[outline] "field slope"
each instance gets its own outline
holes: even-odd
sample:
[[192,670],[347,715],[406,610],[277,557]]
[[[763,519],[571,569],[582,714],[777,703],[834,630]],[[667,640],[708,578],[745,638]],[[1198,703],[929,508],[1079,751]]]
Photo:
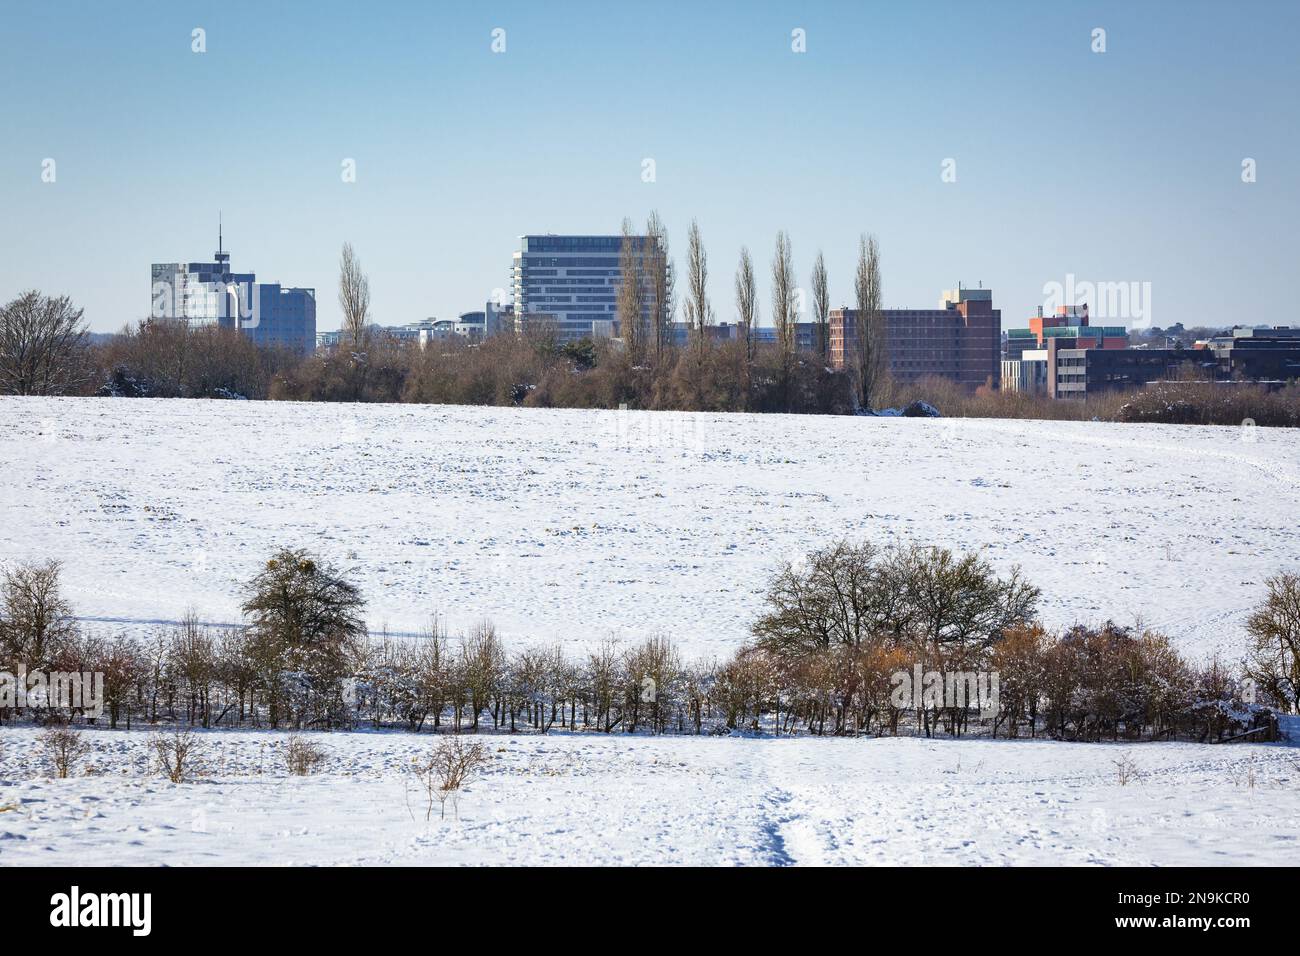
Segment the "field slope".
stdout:
[[277,545],[305,546],[356,572],[372,628],[414,633],[437,611],[456,628],[490,616],[511,642],[586,644],[607,635],[669,634],[692,656],[724,655],[745,639],[771,568],[839,535],[980,549],[1000,568],[1019,563],[1044,591],[1043,616],[1050,626],[1113,617],[1164,627],[1193,655],[1218,648],[1240,654],[1244,614],[1261,597],[1261,579],[1300,560],[1300,438],[1284,430],[971,420],[922,420],[236,402],[0,398],[0,560],[53,557],[63,561],[70,596],[83,616],[108,622],[169,621],[193,607],[210,622],[237,621],[242,584]]

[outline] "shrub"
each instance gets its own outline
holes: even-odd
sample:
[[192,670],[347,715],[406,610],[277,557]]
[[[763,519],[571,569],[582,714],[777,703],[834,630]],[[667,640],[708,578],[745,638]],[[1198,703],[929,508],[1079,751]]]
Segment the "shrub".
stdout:
[[40,736],[40,746],[58,778],[67,778],[74,772],[78,764],[94,750],[80,732],[70,727],[56,727],[47,728]]
[[1293,427],[1300,425],[1300,387],[1293,385],[1282,389],[1236,382],[1174,381],[1157,383],[1128,394],[1115,415],[1116,421],[1174,424],[1206,424],[1239,426],[1248,419],[1260,426]]
[[309,776],[326,758],[326,749],[316,742],[297,734],[290,734],[283,743],[283,754],[287,769],[292,776]]
[[151,738],[151,745],[160,770],[172,783],[182,783],[187,775],[197,772],[204,748],[203,743],[199,737],[192,729],[177,730],[154,733]]
[[105,345],[94,350],[99,365],[97,393],[117,397],[241,398],[263,399],[269,396],[271,379],[280,370],[302,361],[293,351],[259,347],[243,332],[213,324],[199,326],[167,319],[147,319],[123,330]]
[[1116,781],[1121,786],[1125,786],[1140,776],[1140,768],[1134,759],[1130,755],[1126,754],[1112,761],[1116,769]]

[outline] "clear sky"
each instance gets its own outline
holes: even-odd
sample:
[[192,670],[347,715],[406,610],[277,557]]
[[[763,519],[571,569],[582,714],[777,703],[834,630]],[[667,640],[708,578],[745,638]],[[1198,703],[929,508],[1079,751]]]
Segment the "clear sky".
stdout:
[[[871,230],[881,241],[886,306],[930,307],[958,281],[992,288],[1006,327],[1023,326],[1053,281],[1151,283],[1136,324],[1293,322],[1300,205],[1300,2],[943,3],[463,2],[5,2],[0,9],[0,300],[28,287],[74,296],[95,330],[108,331],[148,314],[150,262],[207,260],[215,249],[219,209],[236,271],[317,290],[319,330],[338,327],[337,260],[342,241],[351,240],[371,278],[374,319],[391,325],[478,308],[506,278],[521,233],[617,233],[622,218],[661,212],[679,265],[691,217],[698,219],[710,258],[712,298],[720,320],[734,318],[732,279],[742,243],[760,266],[764,324],[770,321],[767,272],[777,229],[789,230],[800,280],[805,286],[817,249],[825,250],[834,304],[850,303],[857,235]],[[1242,182],[1243,159],[1255,159],[1257,182]],[[206,53],[192,52],[194,28],[206,30]],[[792,30],[805,30],[807,52],[792,51]],[[356,182],[342,182],[343,160],[356,160]],[[493,29],[505,29],[505,53],[492,52]],[[1093,52],[1095,27],[1105,29],[1105,53]],[[42,182],[44,160],[54,159],[55,182]],[[956,182],[942,181],[946,159],[955,160]],[[643,182],[644,159],[654,159],[655,181]]]

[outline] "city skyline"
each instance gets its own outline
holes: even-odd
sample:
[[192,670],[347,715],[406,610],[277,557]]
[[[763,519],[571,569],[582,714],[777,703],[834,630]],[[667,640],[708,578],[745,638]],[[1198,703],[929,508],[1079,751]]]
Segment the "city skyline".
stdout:
[[[227,246],[246,267],[317,292],[319,330],[338,328],[337,259],[344,240],[353,244],[372,281],[374,321],[388,326],[475,309],[510,282],[510,258],[523,234],[616,234],[625,215],[640,227],[653,209],[663,217],[679,270],[692,217],[698,220],[710,259],[710,292],[719,322],[733,319],[732,279],[742,243],[748,245],[759,274],[761,324],[771,324],[767,271],[777,230],[789,230],[799,284],[806,287],[817,250],[826,255],[833,306],[853,305],[852,274],[859,232],[875,232],[882,246],[885,306],[927,309],[956,284],[995,289],[1006,327],[1021,326],[1056,286],[1131,282],[1147,313],[1108,324],[1290,322],[1270,315],[1297,248],[1289,224],[1300,206],[1292,159],[1300,150],[1286,92],[1299,77],[1286,41],[1300,18],[1288,4],[1249,4],[1229,19],[1207,4],[1004,6],[978,10],[954,3],[869,11],[850,4],[733,6],[641,20],[634,11],[575,4],[562,19],[522,5],[440,11],[402,4],[377,13],[340,4],[256,12],[259,31],[235,27],[252,8],[140,4],[121,10],[61,4],[6,13],[4,75],[11,141],[0,157],[0,202],[23,235],[0,267],[0,296],[33,287],[74,297],[95,332],[113,331],[148,314],[143,265],[209,257],[221,211]],[[1256,182],[1243,181],[1244,161],[1253,160]],[[67,29],[70,8],[82,29]]]

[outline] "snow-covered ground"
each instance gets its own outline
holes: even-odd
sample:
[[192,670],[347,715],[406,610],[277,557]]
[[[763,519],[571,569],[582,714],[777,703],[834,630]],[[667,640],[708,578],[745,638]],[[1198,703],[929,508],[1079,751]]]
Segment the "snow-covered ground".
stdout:
[[608,635],[670,634],[692,656],[726,655],[745,639],[771,568],[839,535],[983,549],[1000,568],[1019,563],[1044,591],[1043,616],[1051,626],[1112,616],[1166,628],[1190,652],[1242,650],[1241,620],[1262,594],[1262,578],[1300,563],[1300,434],[1287,430],[1030,422],[635,413],[462,407],[0,398],[0,561],[52,557],[64,561],[66,584],[81,616],[113,622],[176,620],[191,605],[208,621],[237,621],[242,585],[277,545],[306,546],[355,571],[374,627],[414,633],[437,611],[456,628],[490,616],[512,644],[559,640],[573,647]]
[[[405,768],[432,745],[430,735],[347,733],[316,736],[330,753],[322,772],[306,778],[288,776],[276,749],[282,734],[230,731],[207,733],[208,776],[178,786],[150,773],[146,733],[93,731],[95,775],[59,780],[40,777],[36,730],[4,729],[0,735],[0,865],[571,864],[654,864],[1245,865],[1294,864],[1300,841],[1300,760],[1294,747],[1264,745],[1089,745],[1028,741],[889,739],[774,739],[484,736],[491,763],[459,800],[459,818],[425,820],[423,800]],[[1138,767],[1138,778],[1121,785],[1114,762],[1128,755]]]

